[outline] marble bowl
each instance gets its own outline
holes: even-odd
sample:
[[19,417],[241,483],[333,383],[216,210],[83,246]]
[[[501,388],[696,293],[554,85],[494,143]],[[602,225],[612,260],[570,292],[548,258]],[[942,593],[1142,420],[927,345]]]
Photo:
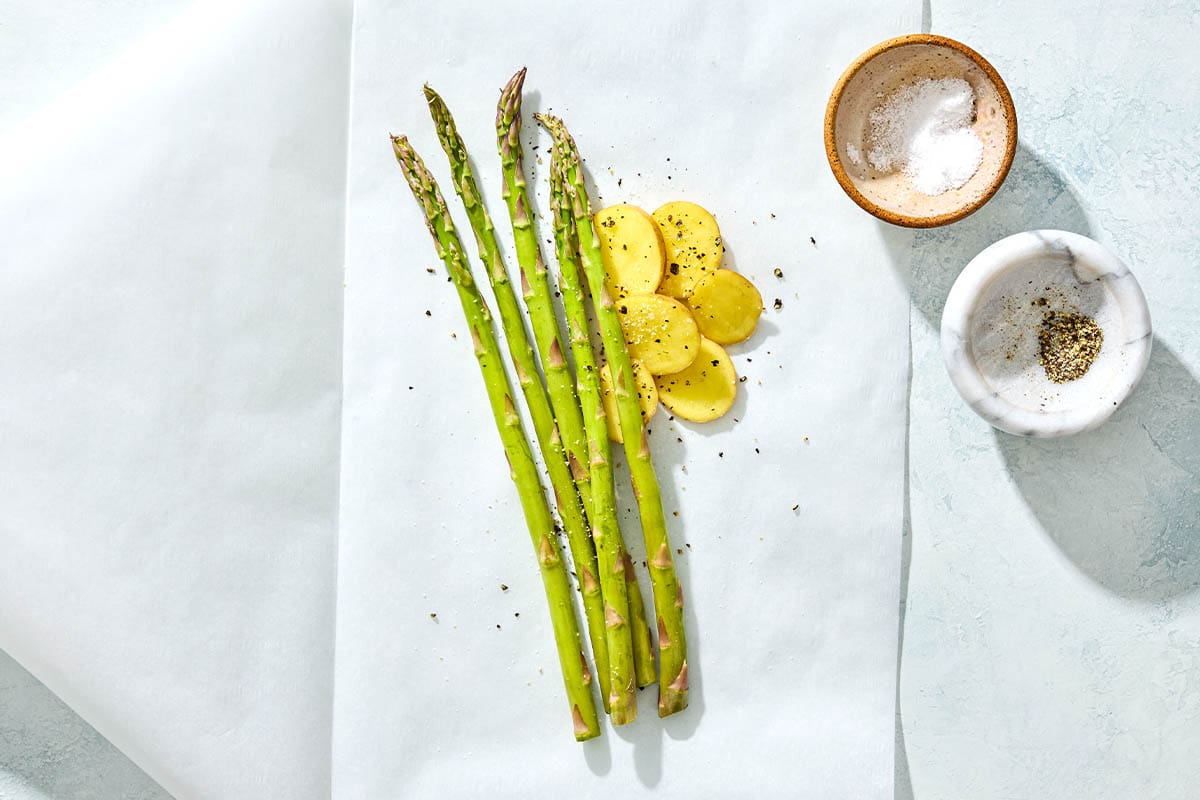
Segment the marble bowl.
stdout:
[[[1011,166],[1017,146],[1017,118],[1011,95],[997,71],[978,53],[956,40],[928,34],[913,34],[886,40],[862,54],[845,70],[832,91],[825,114],[824,135],[827,158],[837,180],[849,197],[867,212],[891,224],[917,228],[935,227],[961,220],[983,206],[1001,186]],[[854,153],[868,153],[871,130],[869,115],[884,97],[921,79],[962,78],[972,86],[977,104],[973,129],[983,144],[982,164],[965,185],[932,197],[915,189],[903,172],[881,173],[872,168],[867,160]]]
[[[1153,339],[1149,311],[1138,281],[1120,259],[1097,242],[1077,234],[1053,230],[1034,230],[1010,236],[986,248],[967,265],[949,292],[941,323],[941,346],[946,368],[957,391],[976,413],[998,429],[1021,436],[1060,437],[1085,431],[1102,424],[1133,391],[1148,364]],[[1051,382],[1039,359],[1038,331],[1047,312],[1070,312],[1091,317],[1103,330],[1103,343],[1091,367],[1078,379],[1062,383]]]

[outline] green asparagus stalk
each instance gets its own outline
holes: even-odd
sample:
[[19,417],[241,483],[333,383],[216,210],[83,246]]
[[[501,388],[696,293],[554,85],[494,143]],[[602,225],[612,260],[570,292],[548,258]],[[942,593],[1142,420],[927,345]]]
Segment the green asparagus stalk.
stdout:
[[[521,69],[502,90],[496,113],[497,140],[503,168],[503,194],[509,211],[525,298],[553,409],[569,455],[572,471],[590,520],[605,611],[606,644],[609,660],[609,693],[602,698],[615,726],[632,722],[637,716],[634,660],[624,544],[617,519],[612,473],[609,464],[607,435],[603,418],[593,418],[597,407],[603,415],[594,360],[588,338],[582,296],[578,294],[577,259],[567,271],[576,286],[563,288],[564,307],[573,326],[572,303],[584,325],[581,351],[576,327],[572,327],[571,342],[584,405],[592,416],[585,439],[585,424],[572,375],[563,353],[562,336],[554,309],[550,284],[527,194],[520,138],[522,121],[521,104],[525,69]],[[561,264],[565,264],[564,250],[571,217],[567,208],[563,221],[556,218],[555,239]],[[590,379],[597,393],[587,394],[585,379]],[[594,445],[597,431],[603,444],[602,450]],[[643,630],[643,637],[649,647],[649,630]]]
[[591,508],[588,468],[588,450],[580,407],[564,352],[562,336],[555,313],[547,274],[527,193],[520,140],[522,88],[526,70],[522,68],[503,88],[497,108],[496,122],[498,146],[503,168],[503,194],[511,220],[517,259],[521,274],[523,295],[532,324],[534,336],[556,421],[567,452],[572,472],[586,509]]
[[687,708],[688,682],[682,588],[677,579],[657,480],[638,402],[634,390],[635,384],[628,350],[613,301],[605,285],[605,274],[597,238],[593,225],[579,154],[574,141],[560,119],[540,114],[539,119],[551,133],[556,143],[555,156],[565,159],[566,185],[576,223],[582,266],[588,282],[608,362],[612,371],[621,430],[642,526],[657,616],[660,660],[659,716],[664,717]]
[[405,137],[392,137],[393,150],[414,196],[423,209],[426,224],[435,241],[439,255],[455,285],[472,337],[475,353],[483,375],[492,411],[517,489],[538,561],[549,606],[556,644],[573,719],[575,737],[580,742],[600,735],[596,706],[590,689],[591,676],[588,672],[571,595],[571,585],[558,548],[554,521],[540,483],[540,477],[515,405],[489,311],[475,283],[440,189]]
[[602,695],[606,698],[610,692],[610,667],[606,644],[604,604],[595,553],[585,512],[567,461],[567,457],[544,384],[541,380],[516,295],[512,287],[491,220],[471,170],[466,150],[449,110],[434,90],[426,85],[425,94],[440,142],[448,157],[456,190],[463,202],[498,306],[505,337],[528,408],[566,533],[582,596],[592,651]]
[[[570,202],[566,194],[562,158],[552,158],[550,191],[561,292],[568,325],[590,455],[593,504],[592,510],[593,534],[599,553],[604,545],[615,545],[620,562],[613,567],[623,573],[626,585],[636,681],[638,686],[647,686],[656,679],[651,636],[633,562],[626,550],[619,526],[609,440],[598,370],[589,331],[584,289],[581,285],[577,235]],[[612,530],[611,536],[601,534]],[[606,599],[609,589],[605,586]]]

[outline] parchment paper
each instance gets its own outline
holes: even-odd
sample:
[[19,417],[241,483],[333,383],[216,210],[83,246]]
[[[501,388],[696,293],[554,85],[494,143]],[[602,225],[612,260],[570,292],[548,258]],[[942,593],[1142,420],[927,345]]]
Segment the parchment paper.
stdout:
[[[357,4],[348,202],[344,409],[333,781],[335,797],[579,797],[892,797],[898,591],[908,368],[908,302],[874,222],[841,194],[823,158],[821,120],[828,92],[841,69],[867,45],[918,26],[918,4],[663,3],[581,9],[563,4],[442,3],[435,13],[369,0]],[[527,115],[540,108],[566,116],[605,202],[630,201],[651,210],[668,199],[689,198],[715,211],[729,249],[726,258],[759,286],[769,307],[754,338],[732,350],[743,383],[733,412],[717,424],[691,425],[657,416],[651,440],[689,611],[692,707],[666,722],[656,718],[654,688],[642,693],[639,721],[581,746],[573,741],[537,569],[457,303],[388,145],[387,132],[408,133],[449,194],[453,190],[419,89],[428,79],[454,110],[504,243],[510,239],[501,197],[493,120],[498,88],[521,65],[528,65],[526,139],[544,154],[548,140]],[[543,211],[546,163],[534,167]],[[628,541],[639,542],[638,527],[626,525]]]
[[342,230],[350,23],[348,2],[258,2],[75,4],[7,4],[2,19],[4,108],[0,127],[0,645],[179,798],[328,798],[339,426]]

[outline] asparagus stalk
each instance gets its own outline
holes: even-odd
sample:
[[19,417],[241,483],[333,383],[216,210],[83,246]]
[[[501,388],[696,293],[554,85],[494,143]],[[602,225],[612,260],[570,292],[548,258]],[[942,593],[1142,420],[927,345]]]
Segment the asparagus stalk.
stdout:
[[[560,274],[561,293],[569,329],[590,455],[593,504],[592,508],[593,534],[599,553],[604,545],[615,546],[620,563],[614,563],[614,570],[622,572],[626,585],[636,681],[640,687],[654,682],[656,678],[650,630],[646,620],[645,608],[637,581],[633,562],[625,548],[618,521],[610,447],[598,371],[589,331],[584,290],[580,282],[578,244],[571,204],[566,194],[563,159],[553,156],[550,181],[551,207],[555,224],[555,241]],[[610,590],[604,586],[606,600]]]
[[[609,693],[602,698],[615,726],[632,722],[637,717],[635,654],[630,627],[629,586],[626,582],[626,552],[617,519],[613,481],[597,373],[588,335],[582,295],[578,293],[578,265],[567,244],[571,220],[569,208],[556,209],[555,241],[564,276],[562,294],[571,330],[571,343],[580,384],[578,396],[563,350],[562,337],[551,296],[550,284],[527,194],[520,139],[522,89],[526,71],[521,68],[501,91],[496,120],[498,148],[503,166],[504,194],[511,221],[525,298],[553,409],[567,450],[574,477],[590,519],[605,610],[606,643],[609,660]],[[641,607],[641,627],[652,682],[653,665],[644,613]],[[586,424],[581,410],[581,398],[589,419]],[[604,447],[596,446],[596,434]]]
[[588,463],[588,450],[579,403],[564,354],[563,341],[555,313],[547,274],[527,194],[520,141],[522,89],[526,71],[524,67],[510,79],[502,91],[497,108],[496,122],[498,146],[503,168],[503,193],[511,221],[518,264],[521,273],[523,294],[532,324],[534,336],[555,417],[567,452],[572,472],[586,509],[591,509]]
[[499,433],[510,467],[510,474],[516,485],[538,562],[547,598],[567,696],[571,707],[575,738],[581,742],[601,734],[571,595],[571,585],[558,548],[553,518],[542,490],[539,475],[512,394],[489,311],[475,283],[440,189],[405,137],[392,137],[393,150],[414,196],[424,211],[425,221],[460,298]]
[[466,150],[450,112],[441,98],[431,87],[425,86],[425,94],[440,142],[449,159],[455,188],[463,202],[498,306],[505,337],[528,408],[563,523],[581,591],[591,645],[602,696],[607,697],[610,691],[610,670],[605,633],[605,611],[596,558],[585,512],[567,461],[567,457],[545,387],[540,378],[519,305],[503,260],[491,218],[486,209],[471,170]]
[[555,156],[563,159],[567,179],[566,186],[576,223],[582,264],[589,286],[608,362],[612,371],[621,430],[642,526],[652,584],[659,636],[660,672],[659,716],[664,717],[687,708],[688,682],[682,589],[677,579],[656,476],[638,402],[634,393],[635,384],[628,350],[613,301],[605,285],[605,275],[598,242],[593,225],[579,154],[574,141],[560,119],[540,114],[539,119],[551,133],[556,143]]

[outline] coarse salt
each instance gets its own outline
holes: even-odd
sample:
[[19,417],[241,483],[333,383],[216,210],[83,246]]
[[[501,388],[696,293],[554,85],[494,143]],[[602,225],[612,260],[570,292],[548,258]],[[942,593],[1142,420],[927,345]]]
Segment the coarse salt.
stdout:
[[902,171],[910,180],[914,188],[927,195],[937,195],[963,186],[974,175],[982,161],[983,144],[971,127],[975,117],[975,95],[969,83],[961,78],[923,79],[894,92],[869,114],[871,132],[866,158],[872,167],[881,172]]
[[852,163],[856,166],[861,166],[863,162],[861,154],[858,148],[852,143],[847,143],[846,148],[846,152]]

